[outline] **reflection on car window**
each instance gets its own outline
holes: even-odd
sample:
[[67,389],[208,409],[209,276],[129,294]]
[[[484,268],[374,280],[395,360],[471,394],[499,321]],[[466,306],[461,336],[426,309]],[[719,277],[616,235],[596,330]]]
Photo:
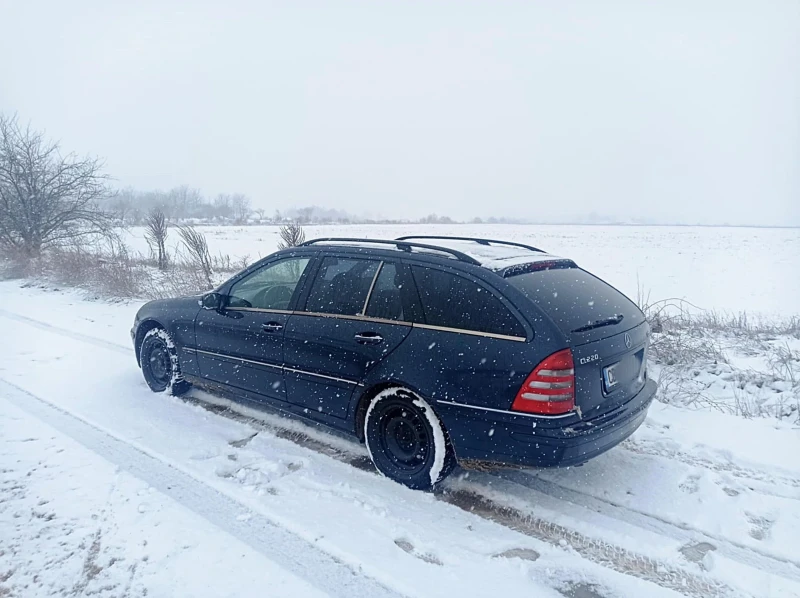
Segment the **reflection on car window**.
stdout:
[[306,312],[325,313],[339,315],[360,315],[362,310],[380,262],[371,260],[331,257],[326,257],[322,263],[309,294],[306,304]]
[[525,330],[515,316],[489,291],[477,283],[446,271],[418,266],[413,266],[412,271],[420,293],[426,323],[435,326],[520,337],[526,337]]
[[286,310],[289,306],[296,287],[302,275],[310,260],[309,258],[289,258],[272,263],[250,274],[233,285],[229,293],[228,308],[253,308]]
[[404,320],[404,312],[401,294],[402,286],[399,273],[396,265],[388,262],[383,264],[376,280],[365,315],[372,317],[390,320]]

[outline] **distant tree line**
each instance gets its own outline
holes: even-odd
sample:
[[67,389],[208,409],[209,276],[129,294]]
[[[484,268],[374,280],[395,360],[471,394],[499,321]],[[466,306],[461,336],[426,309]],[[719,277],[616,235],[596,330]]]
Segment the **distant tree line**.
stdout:
[[150,214],[154,212],[161,212],[169,222],[197,221],[242,224],[247,222],[255,212],[265,212],[261,210],[253,210],[250,199],[242,193],[220,194],[213,198],[205,198],[199,190],[184,185],[165,191],[138,191],[129,187],[118,191],[104,202],[103,206],[115,219],[118,224],[124,226],[136,226],[145,224]]

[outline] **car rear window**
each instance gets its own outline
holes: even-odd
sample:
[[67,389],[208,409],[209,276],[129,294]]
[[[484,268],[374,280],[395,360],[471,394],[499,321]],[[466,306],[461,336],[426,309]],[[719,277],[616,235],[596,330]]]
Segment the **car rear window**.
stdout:
[[577,267],[548,269],[509,276],[505,279],[524,294],[554,320],[562,331],[569,333],[612,317],[622,315],[624,324],[639,323],[641,317],[638,308],[624,295],[603,281],[586,271]]
[[524,338],[527,334],[519,321],[500,300],[487,289],[471,280],[442,270],[418,266],[412,266],[413,275],[420,294],[426,324],[454,329],[459,329]]

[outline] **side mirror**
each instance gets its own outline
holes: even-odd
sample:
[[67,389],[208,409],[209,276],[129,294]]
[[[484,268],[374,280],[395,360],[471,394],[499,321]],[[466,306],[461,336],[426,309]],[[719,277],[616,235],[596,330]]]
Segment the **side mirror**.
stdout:
[[223,295],[219,293],[215,292],[211,292],[206,294],[202,296],[200,303],[203,309],[212,310],[218,310],[222,308],[223,302]]

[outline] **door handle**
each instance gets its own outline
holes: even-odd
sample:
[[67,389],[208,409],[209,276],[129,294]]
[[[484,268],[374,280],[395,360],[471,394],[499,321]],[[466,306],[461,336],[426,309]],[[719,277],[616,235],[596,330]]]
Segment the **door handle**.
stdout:
[[261,329],[265,332],[272,333],[279,332],[284,328],[283,324],[276,322],[269,322],[262,324]]
[[383,342],[383,337],[377,333],[371,332],[365,332],[361,333],[357,333],[355,337],[356,342],[363,344],[371,344],[369,345],[379,344]]

